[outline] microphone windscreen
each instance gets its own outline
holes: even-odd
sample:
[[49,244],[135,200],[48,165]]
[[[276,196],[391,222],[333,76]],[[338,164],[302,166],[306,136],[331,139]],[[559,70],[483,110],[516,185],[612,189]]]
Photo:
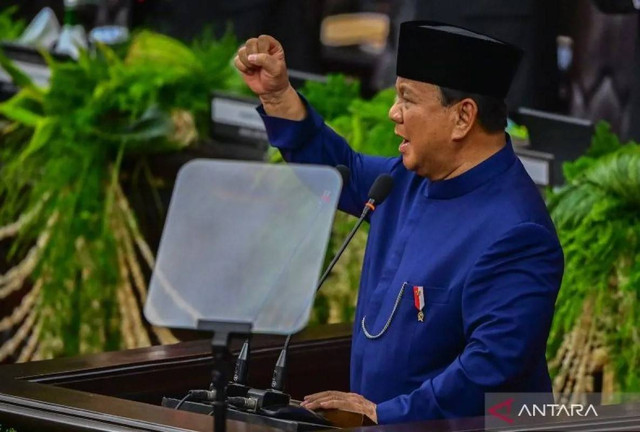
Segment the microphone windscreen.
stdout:
[[341,176],[342,180],[342,183],[343,187],[348,183],[350,176],[350,170],[347,166],[343,165],[337,165],[336,168],[339,172]]
[[377,205],[381,204],[387,197],[390,193],[393,186],[393,178],[388,174],[380,174],[376,179],[371,187],[369,191],[368,198],[374,200]]

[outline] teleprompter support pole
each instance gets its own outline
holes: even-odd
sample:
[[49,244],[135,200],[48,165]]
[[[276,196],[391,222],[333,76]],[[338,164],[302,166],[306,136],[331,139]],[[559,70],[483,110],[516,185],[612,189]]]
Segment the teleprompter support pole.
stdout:
[[216,399],[213,403],[214,429],[215,432],[226,432],[226,414],[227,406],[225,389],[227,384],[231,367],[231,354],[229,345],[232,335],[236,335],[244,337],[248,336],[251,332],[252,323],[240,322],[217,322],[202,320],[198,320],[198,330],[205,330],[213,332],[212,342],[212,356],[214,361],[212,373],[212,383],[216,392]]

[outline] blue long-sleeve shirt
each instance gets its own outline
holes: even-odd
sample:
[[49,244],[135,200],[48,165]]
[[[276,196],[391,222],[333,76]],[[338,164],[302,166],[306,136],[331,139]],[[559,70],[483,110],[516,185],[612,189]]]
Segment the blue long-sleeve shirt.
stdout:
[[[327,126],[317,112],[307,104],[308,116],[299,122],[266,116],[260,108],[270,141],[289,162],[335,165],[342,164],[350,168],[350,179],[342,193],[338,208],[354,215],[360,214],[370,186],[380,173],[390,173],[395,180],[390,197],[371,215],[369,237],[364,258],[353,333],[350,372],[351,389],[377,404],[377,416],[380,424],[432,419],[483,415],[485,392],[551,392],[551,384],[545,357],[546,344],[563,271],[563,254],[554,228],[539,192],[514,153],[509,138],[505,147],[477,166],[453,179],[432,182],[405,169],[400,158],[373,157],[354,152],[340,136]],[[413,292],[413,286],[422,287],[424,295],[424,321],[419,320]]]

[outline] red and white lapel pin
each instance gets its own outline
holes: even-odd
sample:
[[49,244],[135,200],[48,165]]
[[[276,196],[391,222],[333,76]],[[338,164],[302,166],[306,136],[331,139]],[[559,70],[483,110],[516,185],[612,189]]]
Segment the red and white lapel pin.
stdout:
[[415,306],[418,311],[417,317],[419,322],[424,322],[424,314],[423,310],[425,305],[424,294],[424,290],[422,286],[414,286],[413,289],[414,298],[414,302]]

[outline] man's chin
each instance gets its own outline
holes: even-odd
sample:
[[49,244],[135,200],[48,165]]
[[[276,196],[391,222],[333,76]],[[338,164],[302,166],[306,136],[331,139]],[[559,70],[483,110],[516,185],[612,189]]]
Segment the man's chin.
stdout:
[[408,156],[403,155],[402,157],[402,161],[404,166],[408,171],[412,171],[413,172],[417,175],[421,177],[429,177],[425,173],[421,172],[420,167],[414,161],[407,157]]
[[417,167],[414,161],[411,160],[411,158],[404,154],[402,156],[402,162],[405,168],[409,171],[415,171]]

